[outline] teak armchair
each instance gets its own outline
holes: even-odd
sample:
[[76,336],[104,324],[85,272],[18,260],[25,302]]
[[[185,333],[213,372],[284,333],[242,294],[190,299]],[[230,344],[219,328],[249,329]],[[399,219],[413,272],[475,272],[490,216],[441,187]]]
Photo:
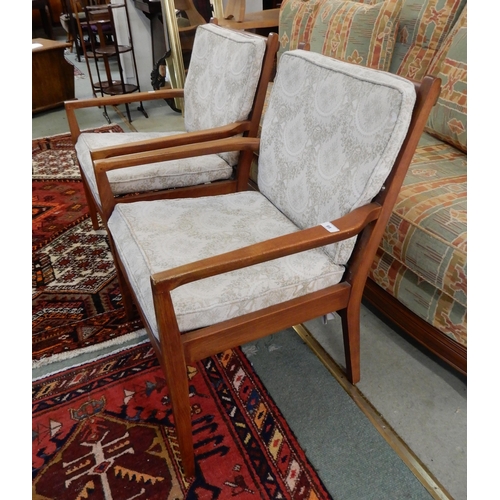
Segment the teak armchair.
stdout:
[[[232,138],[95,161],[98,186],[109,216],[108,229],[126,308],[130,311],[135,301],[167,379],[185,475],[192,476],[197,468],[193,446],[187,364],[337,310],[342,318],[347,377],[353,384],[360,380],[360,303],[368,271],[425,123],[439,93],[440,80],[428,77],[418,85],[393,75],[338,61],[316,53],[296,49],[282,55],[262,126],[261,138]],[[111,196],[108,175],[117,169],[139,163],[238,150],[255,152],[259,147],[258,190],[211,196],[184,199],[121,203]]]
[[[105,224],[109,214],[104,211],[95,179],[94,160],[134,153],[151,151],[169,146],[184,145],[239,135],[253,137],[257,135],[268,82],[273,74],[274,59],[278,46],[278,37],[273,32],[267,37],[221,27],[216,22],[198,26],[184,89],[165,89],[154,91],[65,102],[67,117],[79,164],[93,226],[99,228],[98,213]],[[241,155],[235,151],[167,162],[160,161],[110,173],[110,179],[112,196],[126,197],[132,195],[138,200],[161,196],[169,198],[198,196],[199,191],[206,193],[206,183],[213,194],[228,193],[247,188],[248,174],[252,158],[250,153]],[[184,97],[185,132],[135,132],[115,134],[81,132],[76,111],[83,108]]]

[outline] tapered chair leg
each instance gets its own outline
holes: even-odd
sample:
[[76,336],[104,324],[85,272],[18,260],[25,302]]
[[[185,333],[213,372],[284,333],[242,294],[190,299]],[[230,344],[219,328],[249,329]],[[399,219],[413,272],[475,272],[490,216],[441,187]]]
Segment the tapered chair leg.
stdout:
[[[126,318],[128,321],[132,321],[135,317],[135,305],[130,288],[121,268],[119,265],[115,266],[120,291],[122,300],[122,305],[124,309]],[[108,237],[108,241],[112,255],[113,255],[114,262],[118,262],[116,254],[116,250],[113,244],[112,239]]]
[[170,346],[165,350],[173,354],[168,354],[164,357],[165,369],[174,419],[184,473],[186,477],[193,477],[195,472],[194,449],[191,416],[191,410],[189,398],[189,385],[186,364],[179,360],[179,356],[171,350]]
[[169,299],[169,294],[157,289],[152,278],[153,297],[158,326],[161,349],[161,362],[165,375],[170,397],[183,468],[186,477],[193,477],[195,472],[194,448],[192,431],[191,410],[189,398],[189,382],[182,340],[172,303]]
[[345,309],[338,312],[341,317],[342,325],[344,346],[346,365],[346,375],[348,380],[353,384],[359,383],[360,377],[360,304],[351,304]]
[[[88,201],[93,199],[90,193],[90,189],[85,181],[83,182],[86,199],[88,202],[88,208],[90,217],[92,222],[92,226],[94,230],[98,230],[100,227],[97,209],[93,201]],[[81,171],[81,178],[84,179],[84,175]]]

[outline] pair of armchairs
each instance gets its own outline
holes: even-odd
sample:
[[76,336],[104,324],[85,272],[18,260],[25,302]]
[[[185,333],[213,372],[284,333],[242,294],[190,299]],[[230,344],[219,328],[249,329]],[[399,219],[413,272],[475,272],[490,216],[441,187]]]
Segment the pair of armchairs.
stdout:
[[[139,97],[185,97],[186,133],[154,138],[127,134],[78,134],[73,113],[84,102],[67,103],[69,120],[91,204],[107,228],[122,290],[123,302],[128,311],[137,306],[166,377],[184,471],[188,477],[196,473],[187,372],[190,363],[336,310],[342,318],[347,378],[354,384],[360,379],[359,331],[361,299],[367,273],[428,115],[439,94],[440,80],[427,78],[419,85],[391,74],[356,66],[303,50],[289,51],[281,57],[259,138],[257,130],[275,48],[275,35],[265,39],[207,24],[198,28],[185,90],[162,90]],[[259,150],[258,190],[248,189],[248,172],[253,153]],[[224,173],[208,178],[212,163],[225,163]],[[126,177],[127,192],[122,192],[122,177]]]

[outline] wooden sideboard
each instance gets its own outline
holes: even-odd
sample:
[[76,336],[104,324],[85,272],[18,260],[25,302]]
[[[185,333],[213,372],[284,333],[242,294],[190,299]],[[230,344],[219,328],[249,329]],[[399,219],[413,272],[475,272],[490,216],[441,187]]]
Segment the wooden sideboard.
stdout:
[[68,43],[38,38],[32,40],[32,113],[36,113],[60,106],[67,100],[75,99],[74,82],[74,67],[65,59],[64,54],[65,49],[71,45]]

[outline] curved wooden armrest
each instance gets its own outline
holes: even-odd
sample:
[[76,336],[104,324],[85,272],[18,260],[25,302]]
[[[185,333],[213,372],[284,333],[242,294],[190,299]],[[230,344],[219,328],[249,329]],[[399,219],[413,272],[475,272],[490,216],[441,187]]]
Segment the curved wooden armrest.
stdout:
[[174,147],[189,144],[226,138],[243,133],[249,129],[250,123],[247,119],[247,121],[237,122],[227,125],[210,129],[187,133],[183,133],[150,139],[132,142],[124,144],[96,149],[91,152],[91,156],[94,161],[118,156],[135,154],[143,152]]
[[95,176],[99,176],[108,171],[129,167],[159,162],[207,155],[233,151],[241,151],[246,150],[257,151],[260,144],[260,139],[256,138],[236,137],[230,137],[217,140],[208,141],[194,144],[186,144],[178,146],[139,153],[119,156],[106,159],[102,159],[94,161]]
[[142,101],[147,101],[160,99],[181,98],[184,96],[184,89],[179,89],[169,88],[167,89],[163,89],[118,95],[113,95],[77,100],[65,101],[64,103],[66,110],[78,109],[92,107],[97,107],[105,105],[110,105],[130,103]]
[[[110,183],[106,172],[117,169],[177,159],[188,158],[231,151],[242,151],[246,150],[257,151],[261,140],[257,138],[250,138],[238,136],[193,144],[186,144],[142,153],[132,154],[97,160],[94,163],[94,168],[97,186],[103,210],[106,215],[106,218],[110,216],[116,203],[116,200],[112,192]],[[179,139],[183,136],[188,134],[179,134]]]
[[88,99],[65,101],[64,104],[73,143],[76,144],[81,131],[76,115],[76,110],[86,108],[113,105],[128,104],[130,103],[163,99],[180,98],[184,98],[184,89],[168,89],[163,89],[118,95],[97,97]]
[[166,293],[184,284],[216,275],[225,273],[282,257],[309,250],[348,239],[358,234],[370,223],[377,219],[382,207],[376,203],[370,203],[359,208],[342,217],[331,222],[339,231],[331,233],[321,225],[295,232],[212,257],[151,275],[152,286],[156,293]]

